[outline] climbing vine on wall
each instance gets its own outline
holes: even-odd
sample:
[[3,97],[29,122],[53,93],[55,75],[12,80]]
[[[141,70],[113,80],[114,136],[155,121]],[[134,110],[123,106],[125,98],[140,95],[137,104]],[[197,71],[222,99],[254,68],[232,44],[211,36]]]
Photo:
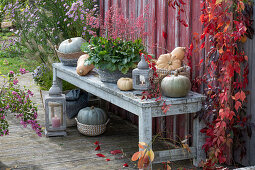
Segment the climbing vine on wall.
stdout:
[[[201,116],[206,120],[207,127],[201,130],[201,132],[206,134],[206,141],[203,147],[208,154],[209,160],[204,165],[204,167],[209,167],[214,166],[215,163],[226,163],[228,151],[233,145],[233,139],[237,128],[243,128],[247,125],[246,123],[245,110],[246,96],[248,92],[244,90],[248,83],[248,56],[246,56],[242,48],[242,44],[246,39],[246,37],[252,38],[253,30],[251,27],[252,21],[252,3],[248,0],[206,0],[201,2],[201,14],[200,19],[203,25],[203,30],[200,38],[202,42],[200,49],[204,49],[207,43],[210,47],[206,57],[199,62],[205,64],[205,73],[201,80],[206,85],[205,92],[207,99],[205,105],[205,114]],[[244,153],[245,149],[241,152]]]

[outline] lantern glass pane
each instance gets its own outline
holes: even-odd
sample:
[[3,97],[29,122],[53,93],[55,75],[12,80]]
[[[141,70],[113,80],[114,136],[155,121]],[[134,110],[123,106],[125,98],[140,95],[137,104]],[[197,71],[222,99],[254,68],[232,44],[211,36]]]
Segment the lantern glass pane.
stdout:
[[57,128],[61,127],[63,124],[63,103],[59,102],[49,102],[49,121],[50,127]]
[[145,76],[144,75],[140,75],[139,80],[139,85],[140,85],[144,86],[145,84]]

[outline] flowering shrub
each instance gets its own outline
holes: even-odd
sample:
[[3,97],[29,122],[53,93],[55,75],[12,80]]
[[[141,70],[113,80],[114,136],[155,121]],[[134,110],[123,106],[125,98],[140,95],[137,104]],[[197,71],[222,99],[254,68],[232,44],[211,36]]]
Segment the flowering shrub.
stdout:
[[[17,30],[14,33],[19,37],[15,41],[19,47],[24,46],[33,54],[39,53],[39,58],[34,58],[41,60],[42,63],[46,63],[50,60],[47,56],[56,56],[54,50],[54,45],[58,45],[63,39],[67,39],[73,37],[81,36],[85,39],[89,40],[92,35],[97,35],[98,31],[99,23],[99,19],[97,19],[98,7],[96,0],[90,1],[91,0],[86,0],[74,2],[73,0],[63,1],[65,0],[43,0],[37,0],[33,5],[29,4],[23,5],[25,4],[17,0],[15,3],[11,3],[5,7],[6,12],[11,18]],[[52,64],[46,64],[49,66]]]
[[[7,120],[6,119],[6,115],[9,113],[15,113],[16,118],[20,120],[20,124],[24,125],[23,126],[23,127],[27,127],[27,125],[31,125],[32,129],[36,132],[38,136],[42,136],[42,130],[40,124],[39,125],[36,119],[37,119],[37,108],[32,102],[30,98],[34,94],[28,89],[21,89],[19,85],[18,84],[17,74],[16,74],[12,71],[11,70],[7,76],[0,74],[4,79],[2,86],[0,90],[0,134],[1,136],[6,135],[8,135],[9,131],[8,130],[9,125]],[[25,74],[27,71],[24,69],[20,69],[20,74]]]
[[127,40],[127,41],[139,39],[145,40],[145,39],[148,35],[146,31],[145,30],[145,24],[148,19],[150,15],[149,16],[148,8],[148,4],[145,8],[144,14],[141,15],[137,17],[136,18],[132,12],[130,18],[125,17],[123,13],[122,12],[121,8],[115,7],[117,6],[112,6],[106,13],[104,23],[104,27],[99,29],[104,30],[104,35],[105,37],[114,39],[119,38],[123,40]]

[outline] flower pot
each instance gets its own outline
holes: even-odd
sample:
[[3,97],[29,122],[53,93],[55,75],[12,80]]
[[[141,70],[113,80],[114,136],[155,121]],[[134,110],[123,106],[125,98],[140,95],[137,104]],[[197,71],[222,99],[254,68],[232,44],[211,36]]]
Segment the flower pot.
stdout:
[[95,70],[99,75],[99,77],[102,82],[117,83],[118,80],[122,77],[127,77],[132,78],[132,69],[131,69],[126,73],[128,74],[124,74],[118,70],[117,70],[113,72],[109,71],[110,70],[95,69]]

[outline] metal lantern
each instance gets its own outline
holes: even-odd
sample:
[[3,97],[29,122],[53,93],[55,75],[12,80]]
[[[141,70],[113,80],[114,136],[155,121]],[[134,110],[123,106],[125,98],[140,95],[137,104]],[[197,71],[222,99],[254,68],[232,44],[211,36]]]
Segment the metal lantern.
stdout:
[[148,63],[145,60],[144,54],[141,55],[141,60],[138,64],[137,68],[132,71],[133,87],[133,89],[138,90],[145,90],[149,89],[150,85],[150,80],[148,79],[152,76],[153,72],[151,68],[150,70]]
[[65,115],[66,109],[66,102],[65,95],[60,93],[62,92],[61,91],[56,82],[57,81],[53,81],[53,84],[49,91],[49,92],[48,96],[47,94],[44,101],[45,105],[45,133],[46,137],[55,136],[66,136],[66,113]]

